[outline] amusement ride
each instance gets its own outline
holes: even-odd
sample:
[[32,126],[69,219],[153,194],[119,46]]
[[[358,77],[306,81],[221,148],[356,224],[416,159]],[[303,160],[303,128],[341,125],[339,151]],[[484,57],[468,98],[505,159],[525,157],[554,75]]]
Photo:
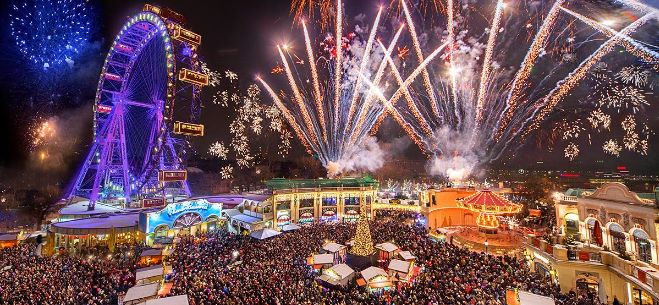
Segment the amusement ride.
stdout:
[[89,209],[93,209],[97,201],[119,204],[128,204],[141,200],[141,206],[159,206],[170,200],[191,195],[187,182],[186,157],[191,148],[190,137],[203,135],[204,127],[199,122],[202,107],[200,94],[203,86],[208,85],[208,75],[202,72],[197,50],[201,42],[201,36],[187,29],[185,17],[169,9],[147,4],[139,13],[131,17],[120,30],[110,48],[101,71],[94,104],[93,142],[69,192],[69,197],[78,196],[89,198]]

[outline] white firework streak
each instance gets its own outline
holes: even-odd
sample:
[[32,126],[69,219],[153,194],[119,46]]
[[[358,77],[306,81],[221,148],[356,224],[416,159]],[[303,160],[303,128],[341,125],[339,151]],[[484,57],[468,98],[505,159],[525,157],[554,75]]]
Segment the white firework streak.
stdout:
[[[538,128],[546,115],[552,111],[554,106],[560,102],[586,75],[588,70],[596,64],[602,57],[611,52],[618,43],[626,36],[636,31],[639,27],[643,25],[654,17],[654,13],[650,13],[635,21],[616,34],[616,35],[610,38],[604,43],[592,54],[587,58],[573,71],[565,78],[557,83],[557,85],[543,100],[540,107],[536,109],[531,117],[533,121],[529,128],[522,133],[522,137],[525,138],[532,131]],[[505,144],[509,144],[510,140]]]
[[[496,40],[499,29],[504,6],[503,0],[499,0],[497,4],[494,17],[490,29],[481,75],[476,108],[476,117],[475,121],[477,126],[480,125],[482,118],[483,106],[487,87],[488,79],[490,75],[490,69],[491,69],[493,53]],[[478,130],[476,127],[474,131]]]
[[571,15],[592,27],[609,37],[619,36],[621,45],[630,53],[642,59],[646,62],[652,65],[655,69],[659,71],[659,53],[656,52],[649,49],[627,35],[618,32],[594,20],[568,9],[561,7],[561,9]]
[[514,78],[506,101],[506,105],[503,111],[504,114],[499,124],[498,130],[495,134],[495,138],[498,140],[502,137],[519,105],[519,100],[523,96],[523,91],[527,86],[529,77],[533,67],[544,49],[545,44],[560,12],[560,8],[565,0],[558,0],[554,2],[548,14],[534,38],[528,52],[527,52],[521,65]]

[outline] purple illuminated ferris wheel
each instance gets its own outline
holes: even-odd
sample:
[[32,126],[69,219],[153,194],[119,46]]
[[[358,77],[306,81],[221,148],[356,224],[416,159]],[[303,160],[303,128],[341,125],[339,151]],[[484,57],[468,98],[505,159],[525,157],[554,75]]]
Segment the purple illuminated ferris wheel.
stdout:
[[90,198],[90,209],[98,201],[126,203],[146,198],[172,198],[190,195],[185,172],[186,154],[190,147],[189,137],[203,135],[203,125],[198,124],[201,110],[200,92],[203,86],[208,84],[208,76],[201,72],[200,63],[197,57],[197,49],[201,41],[201,36],[185,28],[185,17],[171,10],[145,4],[143,11],[130,18],[116,37],[106,58],[99,80],[94,107],[94,141],[81,169],[73,182],[70,195]]

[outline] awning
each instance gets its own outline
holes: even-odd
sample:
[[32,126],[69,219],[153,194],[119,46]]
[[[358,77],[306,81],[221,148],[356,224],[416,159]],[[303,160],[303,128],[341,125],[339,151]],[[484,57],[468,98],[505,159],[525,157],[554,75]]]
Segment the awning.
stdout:
[[282,230],[285,232],[296,230],[302,228],[296,224],[292,223],[290,224],[289,224],[282,226]]
[[94,217],[55,223],[51,225],[49,230],[54,233],[70,235],[110,234],[111,232],[117,233],[134,232],[138,230],[139,213],[133,213],[129,214],[122,214]]
[[266,239],[280,234],[282,233],[271,229],[260,229],[262,230],[257,230],[250,233],[250,236],[257,239],[261,240]]
[[160,283],[155,283],[139,286],[135,286],[129,289],[126,294],[123,301],[126,302],[132,301],[136,301],[157,296],[158,292],[160,288]]

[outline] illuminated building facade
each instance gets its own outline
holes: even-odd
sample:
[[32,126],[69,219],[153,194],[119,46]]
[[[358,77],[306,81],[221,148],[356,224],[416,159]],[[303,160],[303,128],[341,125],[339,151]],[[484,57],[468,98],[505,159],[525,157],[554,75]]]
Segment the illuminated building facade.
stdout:
[[360,204],[365,204],[367,216],[372,218],[370,208],[375,199],[379,184],[376,180],[368,177],[360,178],[324,179],[273,179],[266,182],[266,186],[271,190],[272,195],[268,200],[273,205],[273,217],[277,228],[292,223],[310,223],[316,221],[356,221],[359,216],[359,210]]
[[530,238],[526,246],[526,258],[533,269],[551,276],[560,285],[562,292],[590,290],[608,298],[608,302],[612,302],[615,295],[623,304],[646,305],[659,305],[659,277],[657,251],[657,217],[659,213],[657,206],[656,193],[641,194],[632,192],[623,183],[608,183],[595,190],[584,190],[570,189],[560,196],[556,205],[556,216],[559,238],[550,241],[537,238]]

